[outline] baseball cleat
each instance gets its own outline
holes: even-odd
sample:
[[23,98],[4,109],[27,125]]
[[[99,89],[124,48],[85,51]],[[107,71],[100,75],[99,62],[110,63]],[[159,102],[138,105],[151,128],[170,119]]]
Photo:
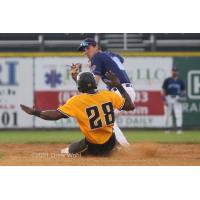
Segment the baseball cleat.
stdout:
[[170,134],[170,130],[165,130],[165,134]]
[[182,135],[182,130],[177,130],[176,133],[180,135],[181,133]]

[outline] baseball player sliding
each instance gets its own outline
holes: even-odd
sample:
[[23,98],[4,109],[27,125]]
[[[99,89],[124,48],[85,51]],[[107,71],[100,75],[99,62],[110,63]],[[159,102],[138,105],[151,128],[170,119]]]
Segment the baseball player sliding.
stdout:
[[[106,76],[106,72],[111,71],[115,74],[124,88],[131,98],[131,99],[134,104],[135,98],[135,92],[133,86],[130,81],[123,65],[124,59],[119,55],[109,51],[102,51],[100,50],[98,45],[93,38],[86,38],[86,39],[82,41],[80,45],[78,50],[84,52],[84,54],[88,57],[90,64],[90,70],[95,76],[95,77],[97,84],[99,83],[100,79],[107,85],[108,90],[113,91],[118,94],[120,95],[120,94],[117,88],[109,86],[109,82],[110,82]],[[117,140],[120,145],[124,146],[128,146],[129,144],[127,140],[118,126],[115,121],[114,128],[114,132]],[[80,72],[80,64],[76,64],[72,66],[71,71],[72,76],[75,81],[76,81],[77,74]]]
[[181,134],[182,132],[182,104],[181,102],[185,96],[186,93],[185,88],[184,82],[178,78],[178,71],[176,67],[173,67],[172,70],[172,76],[164,80],[162,87],[163,91],[163,97],[166,108],[166,133],[169,133],[172,126],[172,113],[174,112],[175,117],[176,121],[176,128],[177,134]]
[[57,110],[46,110],[42,111],[31,108],[21,104],[21,109],[29,115],[33,115],[45,120],[58,120],[64,118],[68,118],[72,117],[76,119],[84,138],[77,142],[73,143],[66,148],[61,151],[61,153],[70,154],[92,155],[97,156],[103,156],[108,155],[115,149],[116,139],[115,134],[113,131],[113,126],[115,121],[114,108],[116,109],[129,111],[135,108],[130,97],[121,84],[117,77],[110,71],[105,74],[110,81],[110,85],[117,88],[121,95],[120,96],[113,92],[105,90],[97,90],[97,86],[96,81],[94,75],[90,72],[83,72],[78,74],[77,79],[77,88],[80,94],[72,97],[63,105],[59,106]]

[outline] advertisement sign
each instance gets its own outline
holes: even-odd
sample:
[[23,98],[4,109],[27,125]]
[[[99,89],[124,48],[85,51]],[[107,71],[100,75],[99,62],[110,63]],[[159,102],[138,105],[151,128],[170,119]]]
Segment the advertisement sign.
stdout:
[[185,102],[183,104],[183,126],[188,126],[192,127],[200,125],[200,74],[200,58],[198,57],[183,57],[179,58],[174,58],[174,63],[177,68],[178,68],[179,72],[179,76],[184,82],[186,86],[187,94],[187,98]]
[[[77,87],[75,83],[72,79],[69,70],[72,63],[83,63],[83,71],[89,71],[88,59],[83,57],[34,57],[20,58],[16,57],[6,58],[1,57],[0,60],[0,128],[10,128],[55,127],[77,127],[76,121],[72,118],[55,121],[47,121],[29,116],[20,110],[19,104],[24,104],[30,106],[34,104],[38,110],[55,109],[60,105],[64,104],[69,98],[77,94]],[[175,65],[179,70],[179,76],[185,83],[187,91],[187,98],[183,105],[183,125],[188,127],[199,126],[200,112],[200,57],[126,57],[124,66],[136,92],[136,107],[135,111],[126,112],[122,111],[116,118],[117,122],[120,127],[163,127],[165,123],[165,114],[163,102],[161,94],[161,90],[164,79],[170,76],[172,66]],[[98,86],[99,89],[105,89],[105,84],[101,82]]]
[[[71,97],[77,94],[77,87],[69,72],[70,67],[69,66],[73,63],[83,63],[83,70],[88,71],[89,69],[87,64],[88,60],[82,57],[47,57],[45,58],[35,58],[35,104],[36,108],[41,110],[50,109],[57,109],[59,105],[63,104]],[[76,123],[74,119],[64,119],[56,121],[45,121],[36,117],[34,126],[37,127],[76,127]]]
[[[170,75],[173,59],[168,57],[162,58],[153,58],[149,57],[145,58],[139,57],[129,57],[125,59],[125,67],[130,79],[133,84],[136,91],[136,108],[134,112],[121,112],[117,119],[120,127],[160,127],[164,126],[164,122],[165,120],[163,103],[161,95],[161,88],[164,79]],[[62,104],[73,95],[77,94],[77,87],[69,73],[69,66],[67,69],[66,65],[71,65],[71,63],[83,63],[83,71],[89,71],[87,60],[86,58],[78,57],[67,58],[55,57],[47,58],[35,58],[35,104],[38,109],[55,109]],[[43,120],[36,118],[35,123],[35,127],[76,127],[75,121],[71,119],[66,119],[61,122],[44,122]],[[97,87],[100,89],[105,89],[105,85],[102,83]]]
[[33,104],[33,58],[0,58],[0,128],[10,128],[33,127],[33,118],[29,116],[22,112],[19,106],[21,104],[32,106]]
[[171,57],[129,57],[125,59],[125,65],[127,73],[130,79],[133,84],[136,91],[136,101],[135,103],[136,107],[135,111],[129,112],[122,112],[117,119],[117,121],[120,127],[163,127],[165,124],[165,118],[164,107],[162,98],[161,94],[162,84],[165,78],[170,76],[173,60]]

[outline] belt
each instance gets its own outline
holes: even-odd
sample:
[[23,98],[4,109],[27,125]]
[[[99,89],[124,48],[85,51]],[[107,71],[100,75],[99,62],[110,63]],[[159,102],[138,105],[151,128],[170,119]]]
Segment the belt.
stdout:
[[134,86],[130,83],[125,83],[125,86],[128,87],[132,87]]
[[[130,83],[124,83],[122,84],[126,87],[132,87],[134,86]],[[115,88],[113,88],[110,90],[117,91],[117,88],[113,87]]]
[[179,95],[168,95],[172,98],[175,98]]

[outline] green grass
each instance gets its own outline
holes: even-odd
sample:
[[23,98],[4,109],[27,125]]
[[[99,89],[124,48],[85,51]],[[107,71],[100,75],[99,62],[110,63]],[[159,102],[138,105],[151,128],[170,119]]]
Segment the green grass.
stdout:
[[[83,136],[79,131],[68,130],[64,131],[40,131],[34,130],[36,131],[0,131],[0,143],[70,143],[74,141],[76,141],[84,137]],[[171,134],[166,134],[165,135],[163,131],[145,131],[131,130],[125,131],[126,130],[123,131],[127,138],[129,142],[136,142],[149,141],[163,143],[200,143],[200,131],[184,131],[184,133],[178,136],[175,132],[171,132]]]

